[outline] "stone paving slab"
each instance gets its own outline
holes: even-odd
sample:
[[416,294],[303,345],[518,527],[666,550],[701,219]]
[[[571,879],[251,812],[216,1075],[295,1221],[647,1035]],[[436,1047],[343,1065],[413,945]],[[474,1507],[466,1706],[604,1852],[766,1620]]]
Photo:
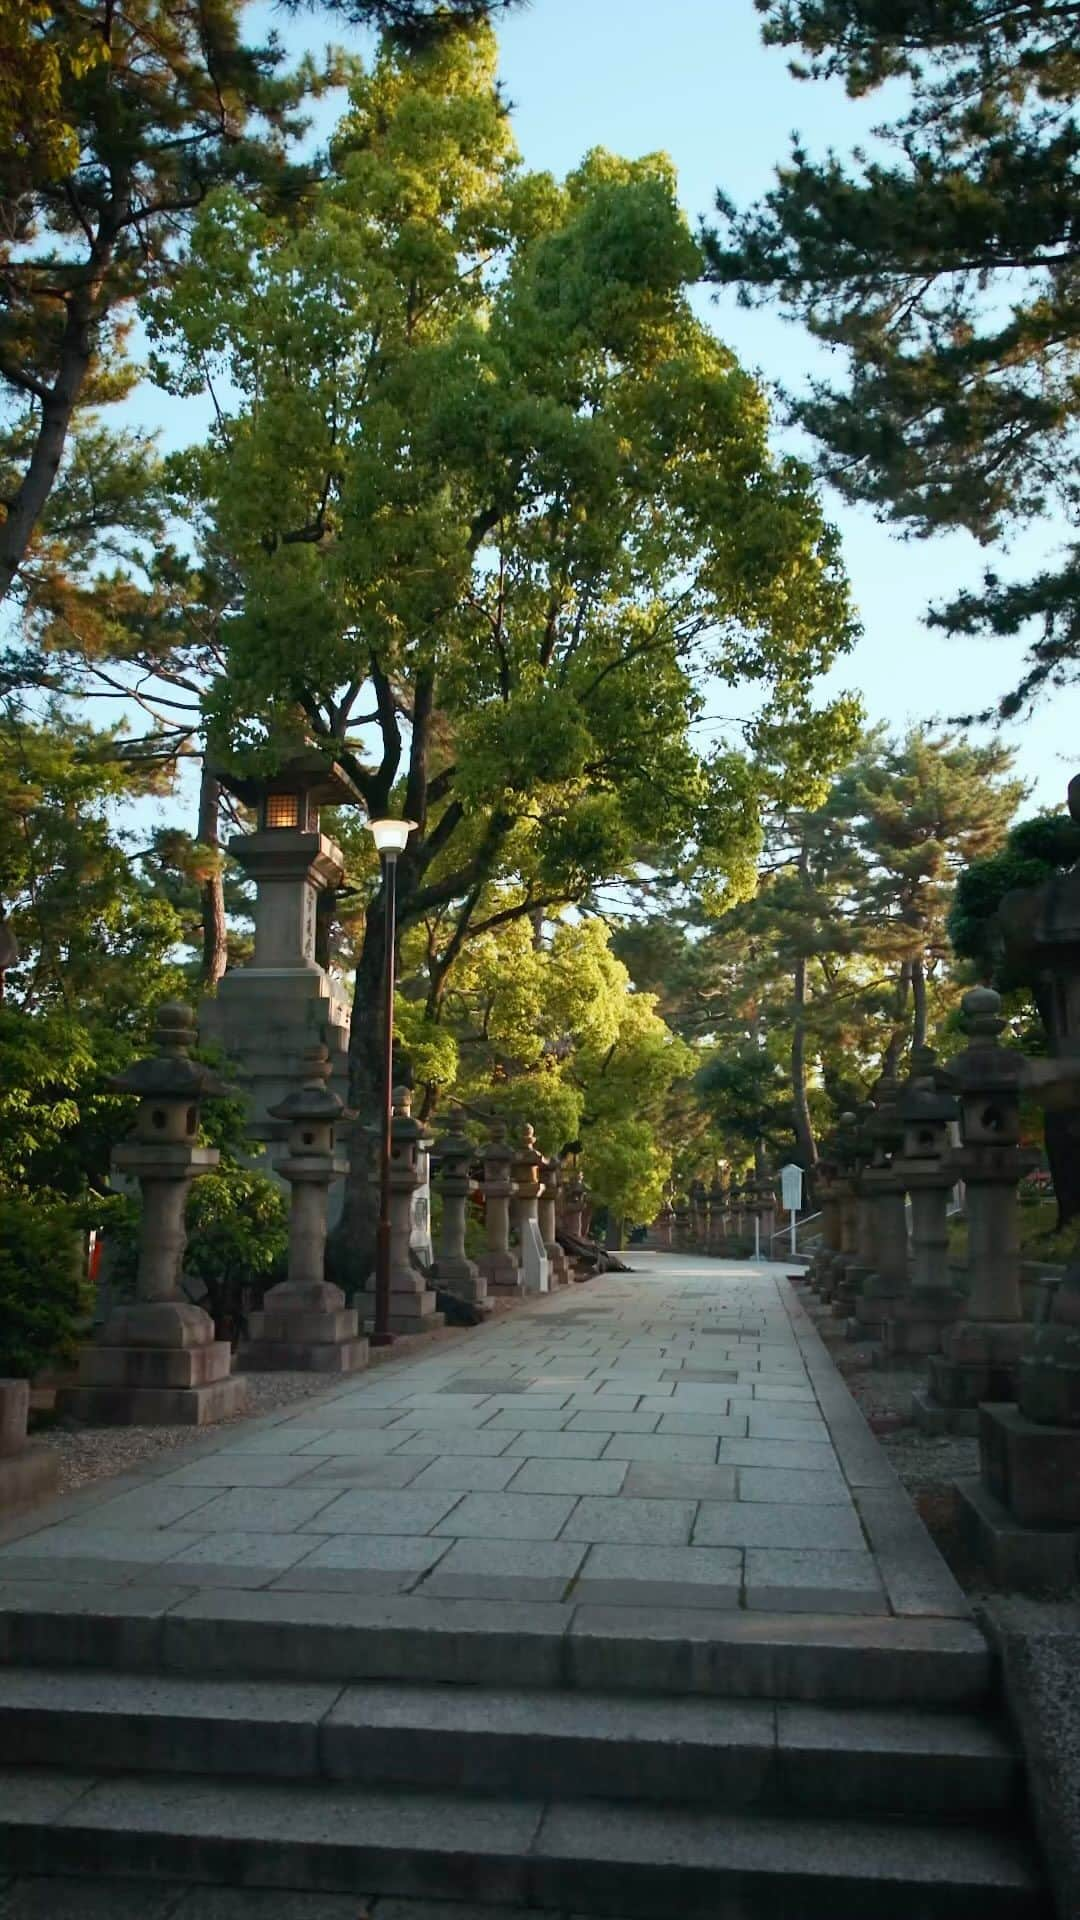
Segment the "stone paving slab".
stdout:
[[308,1599],[384,1594],[447,1609],[482,1603],[682,1609],[700,1622],[704,1609],[845,1616],[855,1611],[950,1620],[967,1618],[966,1606],[780,1268],[640,1252],[632,1274],[601,1276],[581,1290],[530,1301],[458,1341],[336,1383],[298,1408],[207,1437],[152,1467],[48,1506],[0,1531],[0,1578],[47,1597],[59,1588],[176,1590],[223,1609],[232,1589]]

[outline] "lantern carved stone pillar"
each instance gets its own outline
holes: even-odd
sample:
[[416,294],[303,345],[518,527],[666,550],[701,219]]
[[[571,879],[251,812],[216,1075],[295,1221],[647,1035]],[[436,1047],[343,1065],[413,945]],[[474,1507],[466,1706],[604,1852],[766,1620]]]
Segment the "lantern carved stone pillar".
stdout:
[[1061,1280],[1044,1281],[1039,1309],[1027,1339],[1019,1371],[1019,1401],[1015,1404],[985,1404],[979,1407],[980,1479],[958,1482],[957,1517],[971,1549],[1002,1584],[1023,1588],[1072,1587],[1080,1573],[1080,1267],[1072,1266]]
[[558,1241],[558,1214],[562,1175],[561,1163],[556,1155],[544,1160],[541,1169],[543,1187],[538,1209],[538,1222],[540,1234],[549,1263],[550,1284],[553,1288],[568,1285],[571,1278],[567,1256]]
[[493,1125],[491,1138],[483,1150],[483,1184],[487,1246],[478,1264],[490,1290],[499,1295],[510,1297],[521,1296],[523,1286],[520,1268],[510,1246],[510,1203],[513,1191],[511,1177],[514,1152],[507,1142],[505,1124],[498,1122]]
[[520,1142],[515,1150],[512,1165],[513,1197],[513,1216],[518,1235],[520,1265],[523,1285],[526,1292],[548,1292],[550,1284],[550,1270],[539,1228],[538,1211],[542,1192],[541,1171],[543,1156],[536,1148],[534,1127],[526,1125]]
[[951,1161],[951,1130],[959,1111],[955,1099],[938,1089],[935,1056],[930,1048],[922,1048],[914,1059],[911,1076],[899,1102],[899,1115],[903,1128],[903,1144],[893,1163],[910,1199],[912,1214],[910,1285],[904,1293],[890,1300],[882,1329],[882,1363],[939,1352],[944,1329],[956,1319],[964,1296],[951,1284],[948,1265],[947,1202],[956,1178]]
[[904,1293],[908,1285],[907,1229],[904,1180],[894,1161],[903,1143],[903,1130],[898,1111],[898,1091],[894,1075],[886,1073],[876,1085],[874,1110],[868,1128],[872,1149],[871,1161],[861,1177],[872,1214],[871,1234],[875,1256],[874,1271],[865,1276],[854,1304],[854,1315],[848,1331],[856,1337],[878,1337],[890,1302]]
[[492,1311],[486,1281],[477,1264],[467,1255],[465,1242],[467,1205],[470,1188],[470,1170],[474,1154],[473,1145],[462,1129],[460,1112],[451,1113],[449,1131],[436,1141],[433,1152],[438,1165],[438,1186],[442,1209],[439,1243],[434,1265],[435,1278],[486,1315]]
[[833,1289],[832,1312],[834,1317],[847,1319],[852,1314],[858,1293],[865,1279],[874,1269],[876,1257],[873,1200],[863,1177],[871,1163],[873,1148],[870,1130],[874,1109],[873,1102],[867,1102],[853,1119],[848,1149],[848,1174],[851,1190],[851,1206],[849,1214],[849,1244],[844,1250],[844,1258]]
[[185,1212],[191,1181],[218,1166],[218,1151],[196,1145],[200,1102],[206,1097],[235,1092],[189,1056],[198,1036],[192,1014],[186,1006],[169,1004],[160,1007],[154,1037],[158,1050],[154,1057],[137,1063],[109,1081],[111,1089],[139,1097],[134,1132],[112,1153],[115,1170],[139,1181],[142,1202],[135,1301],[115,1307],[93,1343],[81,1351],[77,1386],[57,1393],[57,1410],[94,1425],[206,1424],[242,1410],[247,1403],[247,1382],[231,1376],[230,1343],[217,1340],[211,1316],[188,1300],[181,1289],[181,1270],[186,1241]]
[[[421,1270],[413,1264],[411,1253],[414,1195],[424,1179],[420,1149],[427,1150],[432,1143],[411,1111],[412,1094],[407,1087],[393,1089],[390,1171],[390,1223],[389,1332],[397,1334],[410,1334],[429,1331],[444,1325],[444,1316],[436,1310],[435,1295]],[[373,1323],[375,1311],[374,1275],[356,1300],[366,1323]]]
[[990,989],[976,988],[963,995],[962,1010],[970,1038],[968,1048],[950,1060],[941,1077],[959,1096],[962,1143],[951,1155],[951,1171],[965,1183],[969,1249],[970,1290],[962,1315],[942,1335],[942,1352],[929,1358],[930,1390],[913,1395],[913,1412],[921,1425],[976,1433],[979,1401],[1015,1401],[1024,1336],[1020,1282],[1020,1252],[1016,1189],[1020,1178],[1038,1163],[1038,1154],[1020,1146],[1020,1097],[1027,1063],[1018,1051],[1000,1046],[998,1037],[1006,1024],[1000,1016],[1000,997]]
[[726,1199],[724,1188],[718,1171],[708,1196],[709,1210],[709,1224],[708,1253],[717,1257],[723,1252],[724,1230],[724,1218]]
[[289,1267],[287,1280],[267,1291],[260,1310],[249,1315],[249,1338],[242,1349],[239,1363],[248,1370],[281,1369],[337,1373],[360,1371],[368,1362],[368,1342],[360,1337],[358,1311],[347,1308],[344,1292],[324,1278],[329,1188],[346,1173],[346,1163],[336,1152],[335,1129],[343,1119],[352,1117],[327,1085],[332,1069],[326,1045],[318,1044],[307,1050],[301,1086],[270,1111],[289,1128],[285,1152],[277,1161],[277,1170],[290,1185]]
[[228,851],[256,885],[254,951],[246,963],[228,970],[200,1010],[201,1031],[235,1061],[235,1077],[249,1105],[249,1131],[254,1140],[277,1142],[283,1127],[270,1116],[295,1087],[309,1046],[322,1037],[331,1062],[330,1086],[343,1101],[347,1098],[349,1009],[320,960],[319,919],[321,904],[342,885],[345,870],[341,849],[320,829],[321,806],[360,804],[360,794],[342,768],[312,749],[298,752],[269,777],[247,778],[225,771],[218,775],[223,785],[257,813],[256,831],[232,836]]

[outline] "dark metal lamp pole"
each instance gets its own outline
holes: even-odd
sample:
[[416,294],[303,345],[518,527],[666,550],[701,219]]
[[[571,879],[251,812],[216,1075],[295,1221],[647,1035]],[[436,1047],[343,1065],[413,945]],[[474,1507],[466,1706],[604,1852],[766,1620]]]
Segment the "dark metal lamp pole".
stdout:
[[389,1327],[391,1250],[390,1183],[393,1112],[394,1001],[396,978],[396,862],[415,824],[411,821],[387,818],[368,822],[383,864],[385,939],[384,988],[384,1063],[380,1152],[380,1199],[376,1238],[374,1319],[370,1342],[375,1347],[392,1345],[394,1336]]

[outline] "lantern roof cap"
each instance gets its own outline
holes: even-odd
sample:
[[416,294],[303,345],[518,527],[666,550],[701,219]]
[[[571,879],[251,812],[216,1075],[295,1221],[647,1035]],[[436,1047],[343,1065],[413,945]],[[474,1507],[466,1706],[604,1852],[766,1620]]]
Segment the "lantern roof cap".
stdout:
[[461,1106],[455,1106],[450,1109],[447,1119],[447,1131],[434,1141],[433,1154],[437,1160],[454,1159],[471,1159],[476,1156],[477,1150],[471,1140],[464,1132],[464,1116]]
[[302,1084],[267,1111],[272,1117],[290,1122],[332,1123],[352,1115],[341,1100],[326,1084],[333,1072],[327,1047],[320,1043],[309,1048],[302,1057]]
[[189,1058],[199,1035],[191,1009],[182,1003],[166,1002],[157,1008],[153,1038],[157,1050],[152,1057],[137,1061],[108,1080],[109,1090],[132,1094],[144,1099],[152,1098],[197,1101],[203,1098],[236,1096],[238,1091],[205,1065]]
[[265,794],[286,791],[306,791],[317,806],[363,804],[360,791],[340,763],[314,746],[308,745],[292,753],[272,770],[258,774],[247,773],[227,766],[213,769],[215,776],[223,787],[247,805],[256,806]]

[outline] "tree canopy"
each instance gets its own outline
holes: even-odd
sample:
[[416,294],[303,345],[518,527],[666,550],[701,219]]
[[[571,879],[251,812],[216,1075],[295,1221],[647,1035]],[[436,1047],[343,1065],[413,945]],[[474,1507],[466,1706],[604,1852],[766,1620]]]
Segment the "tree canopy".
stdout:
[[[854,733],[858,709],[849,698],[814,708],[813,677],[850,643],[855,628],[836,544],[803,464],[771,453],[765,395],[693,313],[688,296],[701,264],[663,157],[629,161],[596,151],[563,183],[521,169],[497,84],[494,37],[481,27],[405,52],[393,41],[352,85],[352,106],[332,142],[332,173],[287,218],[227,189],[214,196],[196,220],[189,263],[153,311],[159,375],[182,393],[211,386],[219,408],[210,440],[173,462],[175,481],[213,552],[224,555],[236,590],[221,631],[226,661],[207,702],[217,752],[268,765],[301,733],[343,763],[372,815],[394,804],[418,825],[398,866],[400,926],[431,930],[425,961],[433,1001],[469,938],[588,899],[597,885],[649,873],[732,889],[750,883],[762,796],[825,777]],[[352,1066],[356,1104],[370,1106],[378,1072],[376,1012],[383,934],[374,860],[357,852],[352,868],[366,906],[357,964]],[[762,693],[742,750],[697,751],[693,729],[712,683],[756,682]]]
[[[963,527],[986,546],[1019,527],[1077,513],[1078,326],[1075,296],[1078,164],[1076,8],[1060,0],[758,0],[766,41],[802,50],[793,70],[806,79],[841,76],[853,96],[899,81],[900,112],[879,131],[874,152],[814,159],[798,140],[764,202],[742,214],[721,194],[719,226],[705,238],[711,272],[748,302],[771,298],[847,361],[846,377],[816,379],[792,410],[819,443],[823,470],[847,499],[864,502],[917,536]],[[998,704],[1002,716],[1014,715],[1042,690],[1072,683],[1080,656],[1080,549],[1069,544],[1055,561],[1016,581],[988,568],[981,583],[932,611],[931,622],[948,632],[1022,635],[1029,647],[1026,670]]]

